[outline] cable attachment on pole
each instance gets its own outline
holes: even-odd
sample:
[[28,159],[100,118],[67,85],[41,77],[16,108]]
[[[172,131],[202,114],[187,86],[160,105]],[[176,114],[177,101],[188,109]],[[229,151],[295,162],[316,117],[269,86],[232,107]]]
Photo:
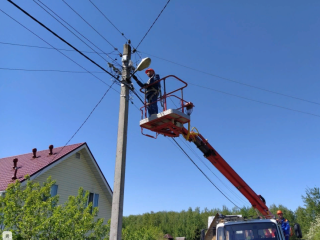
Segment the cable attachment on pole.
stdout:
[[[134,104],[133,99],[133,97],[130,93],[129,91],[129,102],[130,100],[131,104]],[[132,93],[132,92],[131,91],[131,93]]]
[[121,71],[117,68],[111,63],[108,62],[108,64],[109,68],[113,70],[116,74],[121,75]]

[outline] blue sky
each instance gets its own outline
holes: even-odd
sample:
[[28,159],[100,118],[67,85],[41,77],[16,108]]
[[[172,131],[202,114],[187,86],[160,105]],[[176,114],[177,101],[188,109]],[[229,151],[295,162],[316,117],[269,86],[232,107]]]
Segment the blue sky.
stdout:
[[[196,104],[190,121],[257,194],[263,195],[268,204],[282,204],[293,210],[303,205],[301,197],[307,187],[319,187],[320,102],[319,91],[320,36],[319,1],[183,1],[171,0],[167,7],[138,49],[142,57],[152,57],[151,67],[163,77],[172,73],[190,84],[184,93],[185,99]],[[0,158],[30,152],[35,147],[40,150],[47,149],[48,145],[63,146],[81,125],[109,87],[87,73],[77,73],[6,70],[2,68],[38,70],[85,71],[56,50],[3,44],[7,43],[47,47],[51,47],[0,11],[1,26],[0,91],[1,114],[0,119]],[[124,215],[137,214],[153,211],[179,211],[197,207],[220,208],[224,205],[230,208],[234,206],[203,176],[169,138],[160,136],[155,140],[142,135],[139,126],[141,104],[135,96],[129,110],[129,116]],[[70,143],[87,142],[109,183],[113,187],[119,104],[119,85],[114,85],[103,100],[86,123]],[[136,47],[167,1],[163,0],[111,1],[91,0]],[[88,0],[70,1],[66,2],[71,6],[114,46],[121,52],[126,39],[100,14]],[[120,58],[111,46],[75,14],[60,0],[43,2],[101,49],[120,63]],[[217,186],[239,206],[250,206],[245,198],[235,191],[224,177],[190,144],[181,139],[176,139],[181,145]],[[15,2],[58,34],[82,51],[92,51],[44,11],[33,1],[16,0]],[[70,49],[67,45],[31,20],[7,1],[1,1],[0,8],[56,48]],[[102,71],[77,53],[70,51],[61,51],[89,71],[98,72]],[[106,61],[93,52],[87,55],[109,70]],[[112,83],[110,76],[104,73],[94,73],[108,84]],[[135,63],[141,58],[135,53],[132,57]],[[305,100],[300,100],[273,93],[276,92]],[[138,73],[143,80],[148,81],[145,73]]]

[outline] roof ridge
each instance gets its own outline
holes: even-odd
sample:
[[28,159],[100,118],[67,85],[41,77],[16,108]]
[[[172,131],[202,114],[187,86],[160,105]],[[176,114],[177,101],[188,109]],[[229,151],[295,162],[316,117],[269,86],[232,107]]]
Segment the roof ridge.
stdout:
[[[69,145],[66,145],[58,147],[54,147],[53,149],[57,149],[61,148],[68,147],[75,145],[78,145],[80,146],[87,143],[85,142],[80,142],[82,143],[77,143]],[[30,151],[30,152],[17,155],[16,155],[5,157],[0,158],[0,160],[5,158],[16,157],[22,156],[28,154],[32,154],[32,151]],[[42,150],[38,150],[37,148],[37,153],[45,151],[49,151],[49,148]]]

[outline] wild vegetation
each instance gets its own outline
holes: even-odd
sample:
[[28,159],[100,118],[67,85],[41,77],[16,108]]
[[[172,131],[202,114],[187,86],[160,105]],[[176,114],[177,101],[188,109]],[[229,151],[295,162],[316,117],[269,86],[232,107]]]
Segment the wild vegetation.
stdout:
[[[88,194],[81,187],[78,192],[78,196],[70,196],[67,202],[63,204],[59,204],[59,196],[50,197],[50,191],[51,187],[55,182],[48,178],[46,182],[41,187],[38,183],[28,180],[26,186],[22,187],[18,181],[12,184],[7,188],[5,196],[0,198],[0,237],[2,232],[8,230],[13,232],[14,239],[109,239],[110,220],[105,226],[102,219],[94,219],[99,208],[93,208],[91,203],[87,205]],[[258,216],[253,208],[230,209],[224,206],[222,208],[204,209],[197,208],[179,212],[166,211],[145,213],[141,215],[131,215],[123,218],[122,240],[156,240],[163,239],[163,236],[168,233],[174,237],[185,237],[189,240],[199,240],[201,229],[207,229],[208,217],[213,216],[218,212],[224,215],[235,214],[240,214],[248,218]],[[271,212],[276,215],[278,208],[283,211],[285,217],[289,220],[292,227],[295,223],[299,223],[301,227],[303,235],[303,239],[308,240],[320,239],[320,195],[319,188],[306,188],[306,193],[302,197],[304,204],[293,211],[282,205],[270,205]],[[296,240],[294,236],[289,239]]]
[[19,181],[9,185],[7,189],[4,197],[0,197],[0,237],[3,231],[11,231],[13,234],[13,239],[101,239],[105,239],[108,234],[109,227],[103,224],[103,219],[99,219],[95,220],[94,217],[99,209],[96,208],[92,209],[92,203],[87,204],[88,194],[81,187],[78,192],[78,196],[70,196],[67,202],[62,205],[58,205],[59,196],[50,197],[50,192],[51,186],[56,183],[49,178],[41,187],[38,183],[28,180],[26,186],[22,187]]
[[[123,223],[124,229],[130,229],[131,232],[137,232],[141,229],[157,229],[157,235],[160,231],[163,235],[168,233],[174,237],[185,237],[189,240],[196,240],[200,239],[200,235],[201,229],[207,229],[208,217],[213,216],[218,212],[224,215],[235,214],[240,214],[246,217],[257,217],[257,214],[253,208],[229,209],[224,206],[222,208],[206,209],[201,210],[197,208],[194,209],[190,208],[186,211],[176,212],[168,212],[164,211],[155,213],[153,212],[140,215],[132,215],[124,218]],[[302,198],[304,203],[304,207],[298,207],[294,212],[283,205],[272,205],[268,208],[276,216],[277,209],[281,209],[286,219],[288,219],[293,230],[294,223],[299,223],[303,234],[303,239],[310,240],[315,240],[320,239],[320,197],[319,188],[306,188],[306,193]],[[161,238],[157,238],[155,234],[153,238],[145,238],[148,239],[163,239]],[[294,235],[289,240],[293,240],[297,239]]]

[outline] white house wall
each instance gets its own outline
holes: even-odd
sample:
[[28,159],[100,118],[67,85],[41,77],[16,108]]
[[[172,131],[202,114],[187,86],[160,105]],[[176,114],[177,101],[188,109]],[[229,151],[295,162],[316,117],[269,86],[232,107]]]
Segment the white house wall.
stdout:
[[98,203],[99,212],[97,217],[104,218],[105,224],[111,217],[111,208],[112,202],[110,194],[106,189],[102,182],[100,177],[97,176],[98,173],[93,164],[86,149],[83,149],[79,151],[80,155],[80,159],[76,158],[76,154],[75,153],[68,158],[63,161],[42,174],[33,180],[38,182],[43,183],[50,175],[54,181],[55,179],[58,186],[59,204],[62,204],[68,200],[68,196],[72,195],[77,196],[79,187],[83,187],[85,191],[99,194],[99,205]]

